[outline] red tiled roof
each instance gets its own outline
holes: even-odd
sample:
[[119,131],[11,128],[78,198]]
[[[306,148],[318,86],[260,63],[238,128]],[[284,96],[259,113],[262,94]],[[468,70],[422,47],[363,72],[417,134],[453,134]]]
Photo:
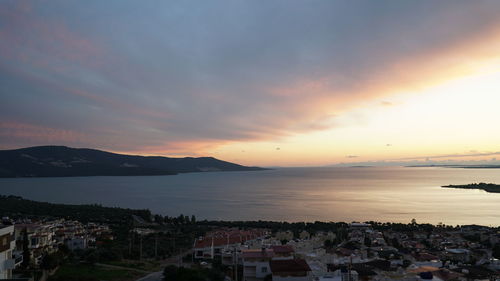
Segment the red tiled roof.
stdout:
[[436,256],[428,253],[421,253],[413,256],[419,261],[422,261],[437,260],[440,258]]
[[338,253],[344,256],[349,256],[353,254],[354,252],[355,251],[345,248],[339,248],[335,251]]
[[293,247],[290,245],[273,245],[275,246],[271,246],[271,247],[276,254],[280,254],[293,253],[294,251]]
[[242,253],[242,257],[245,258],[270,258],[274,257],[274,251],[271,249],[264,249],[266,250],[258,249],[251,249],[247,250],[243,250]]
[[305,260],[301,259],[295,259],[291,260],[271,260],[270,263],[271,270],[273,273],[288,272],[298,272],[311,271],[310,267],[309,266]]
[[213,242],[214,247],[220,246],[237,244],[246,242],[246,241],[255,239],[264,235],[264,231],[260,230],[228,230],[230,231],[222,230],[218,230],[209,233],[201,239],[196,240],[194,244],[194,248],[204,248],[211,247]]

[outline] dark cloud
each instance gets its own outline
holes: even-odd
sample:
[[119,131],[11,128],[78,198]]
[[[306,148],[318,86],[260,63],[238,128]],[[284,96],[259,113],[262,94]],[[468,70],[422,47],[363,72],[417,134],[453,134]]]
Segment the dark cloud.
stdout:
[[469,153],[445,154],[447,155],[436,155],[417,157],[412,157],[393,159],[396,160],[409,160],[428,159],[432,159],[453,158],[457,158],[472,157],[487,156],[491,156],[500,155],[500,151],[496,151],[498,152],[485,152],[481,153],[477,152]]
[[[461,45],[480,30],[486,30],[497,23],[500,3],[495,1],[403,1],[186,1],[178,2],[156,1],[46,1],[1,1],[0,9],[0,119],[26,125],[23,130],[38,128],[73,133],[79,137],[60,139],[60,143],[85,143],[116,150],[134,150],[162,148],[169,150],[187,147],[191,150],[229,141],[271,139],[297,133],[326,129],[335,126],[335,116],[366,98],[376,98],[401,78],[400,63],[411,58],[440,54],[450,46]],[[8,135],[4,132],[0,137],[1,146],[18,146],[41,143],[40,138],[30,138],[28,133]]]

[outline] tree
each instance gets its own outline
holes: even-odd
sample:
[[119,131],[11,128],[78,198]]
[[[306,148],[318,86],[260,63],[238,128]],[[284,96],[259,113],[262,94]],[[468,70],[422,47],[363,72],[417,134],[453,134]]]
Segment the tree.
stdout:
[[496,243],[492,250],[492,254],[494,258],[499,259],[500,259],[500,243]]
[[194,269],[190,268],[178,267],[171,265],[164,268],[163,274],[163,280],[166,281],[220,281],[224,280],[224,274],[220,270],[216,268],[208,269]]
[[327,249],[329,249],[333,247],[333,242],[330,240],[328,239],[324,241],[324,247]]
[[84,255],[84,259],[87,263],[92,264],[96,263],[98,260],[99,259],[97,251],[94,249],[90,249],[86,251],[85,251]]
[[184,224],[184,215],[182,214],[181,213],[178,217],[178,223],[180,224]]
[[154,221],[157,223],[162,224],[164,220],[164,219],[161,215],[157,214],[155,214],[154,217]]
[[191,218],[191,223],[194,224],[196,223],[196,219],[194,215],[192,215]]
[[392,242],[392,246],[398,249],[401,248],[401,244],[400,246],[398,239],[395,237],[394,237],[391,242]]
[[28,234],[26,226],[23,231],[23,238],[22,243],[23,251],[22,256],[23,254],[23,259],[22,266],[24,267],[28,267],[30,264],[31,254],[29,248],[29,241]]
[[364,240],[364,242],[365,246],[370,247],[371,247],[371,239],[369,237],[365,237]]
[[45,270],[52,270],[56,268],[59,264],[60,260],[57,254],[58,253],[53,253],[49,254],[45,254],[42,258],[41,262],[40,267]]

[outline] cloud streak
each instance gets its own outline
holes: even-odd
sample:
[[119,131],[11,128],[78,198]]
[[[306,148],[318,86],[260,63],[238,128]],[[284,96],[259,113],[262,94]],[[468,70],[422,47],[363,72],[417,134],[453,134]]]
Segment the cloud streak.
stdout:
[[500,155],[500,151],[496,151],[498,152],[493,152],[473,153],[452,154],[440,155],[435,155],[416,157],[410,157],[394,159],[392,160],[413,160],[430,159],[434,159],[453,158],[457,158],[476,157],[493,156]]
[[498,45],[500,3],[493,1],[483,1],[479,4],[468,1],[421,1],[412,3],[396,1],[312,1],[307,3],[298,1],[224,1],[189,3],[114,1],[56,1],[47,2],[3,1],[0,5],[0,90],[1,97],[0,114],[1,119],[35,126],[22,129],[33,131],[32,136],[17,129],[2,127],[2,136],[10,139],[4,146],[50,142],[67,144],[76,141],[55,130],[53,139],[45,138],[37,126],[65,131],[69,126],[92,140],[92,144],[112,150],[195,154],[222,144],[238,141],[274,140],[292,135],[328,129],[338,125],[337,117],[368,100],[377,100],[395,92],[423,86],[464,72],[463,63],[472,59],[487,57],[495,53]]

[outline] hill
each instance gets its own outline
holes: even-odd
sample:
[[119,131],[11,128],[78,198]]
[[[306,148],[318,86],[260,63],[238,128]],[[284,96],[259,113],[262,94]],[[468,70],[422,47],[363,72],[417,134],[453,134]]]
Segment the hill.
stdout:
[[261,168],[244,166],[224,161],[211,157],[198,157],[173,158],[158,156],[142,156],[119,154],[94,149],[80,148],[73,148],[62,146],[39,146],[12,150],[0,150],[0,177],[60,177],[83,176],[127,176],[150,175],[172,175],[180,173],[216,171],[245,171],[264,170]]

